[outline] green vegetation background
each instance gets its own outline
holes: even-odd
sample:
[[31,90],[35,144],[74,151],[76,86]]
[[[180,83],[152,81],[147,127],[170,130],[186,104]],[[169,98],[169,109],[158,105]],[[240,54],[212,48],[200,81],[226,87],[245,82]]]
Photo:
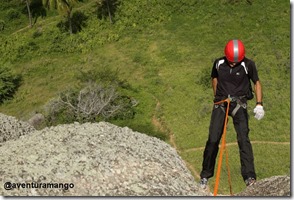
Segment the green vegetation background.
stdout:
[[[121,126],[128,126],[134,130],[158,137],[172,144],[169,136],[173,135],[175,146],[198,182],[201,168],[203,148],[206,142],[212,104],[212,90],[210,86],[210,72],[214,59],[223,55],[223,48],[228,40],[238,38],[245,43],[247,57],[253,59],[256,63],[263,88],[265,117],[258,122],[254,117],[253,112],[255,100],[249,101],[250,133],[255,156],[256,172],[259,179],[277,175],[290,175],[290,4],[286,1],[269,0],[265,1],[225,0],[168,0],[158,2],[154,0],[122,0],[116,11],[113,24],[109,24],[109,18],[97,19],[96,0],[86,0],[78,5],[73,11],[81,11],[88,16],[87,25],[77,34],[62,33],[56,26],[64,18],[55,11],[48,11],[46,17],[38,19],[33,28],[28,28],[28,19],[24,12],[25,4],[15,0],[11,1],[3,0],[0,6],[0,22],[5,24],[5,29],[0,32],[0,67],[8,67],[14,72],[22,75],[23,81],[14,98],[0,105],[0,112],[26,121],[37,112],[42,112],[46,103],[63,91],[77,84],[77,74],[81,71],[104,69],[118,70],[121,78],[127,80],[134,90],[129,91],[129,95],[139,101],[134,119],[110,121]],[[227,136],[230,164],[233,186],[233,192],[237,193],[245,188],[240,172],[239,156],[234,128],[230,119]],[[225,166],[222,174],[219,193],[229,194]],[[7,13],[13,9],[21,13],[21,15],[14,17]],[[214,178],[209,183],[212,191],[214,184]]]

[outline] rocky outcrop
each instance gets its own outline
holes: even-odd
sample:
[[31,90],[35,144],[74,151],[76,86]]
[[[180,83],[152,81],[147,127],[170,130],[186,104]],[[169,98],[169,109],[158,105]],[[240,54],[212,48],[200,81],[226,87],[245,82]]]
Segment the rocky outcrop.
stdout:
[[[0,181],[3,186],[6,182],[7,187],[18,187],[12,183],[28,183],[27,188],[7,190],[0,186],[0,193],[3,195],[44,195],[95,196],[204,196],[208,194],[198,188],[193,177],[182,160],[171,146],[156,138],[135,132],[128,128],[121,128],[105,122],[93,123],[62,125],[32,132],[30,134],[21,136],[18,140],[11,140],[6,142],[0,149],[1,154],[0,163]],[[64,189],[48,189],[41,188],[43,183],[63,183],[73,188]]]
[[[41,130],[35,130],[29,123],[19,121],[13,117],[0,114],[0,189],[0,195],[5,196],[111,196],[208,196],[213,195],[200,189],[184,162],[172,147],[159,139],[135,132],[126,127],[122,128],[106,122],[62,125]],[[290,196],[290,176],[279,176],[261,180],[254,184],[235,196]]]
[[35,130],[35,128],[28,123],[26,122],[20,121],[13,117],[5,115],[1,113],[0,114],[0,144],[6,141],[19,138],[20,136],[25,135]]
[[248,187],[242,192],[237,195],[238,196],[290,196],[290,177],[288,176],[274,176],[269,178],[263,179],[257,182],[253,185],[249,187]]

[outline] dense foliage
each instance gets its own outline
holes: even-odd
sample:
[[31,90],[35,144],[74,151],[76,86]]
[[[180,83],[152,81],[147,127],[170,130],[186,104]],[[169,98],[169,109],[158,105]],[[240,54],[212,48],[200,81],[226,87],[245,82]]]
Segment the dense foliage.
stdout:
[[9,100],[14,97],[13,96],[17,90],[20,85],[21,81],[21,75],[17,75],[13,74],[9,68],[4,67],[0,67],[0,103],[2,103],[6,100]]

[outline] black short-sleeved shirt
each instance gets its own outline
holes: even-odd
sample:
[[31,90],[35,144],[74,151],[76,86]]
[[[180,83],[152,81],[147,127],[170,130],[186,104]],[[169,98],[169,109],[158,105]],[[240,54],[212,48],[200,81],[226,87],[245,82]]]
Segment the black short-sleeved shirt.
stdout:
[[[250,82],[248,80],[248,76],[255,84],[259,79],[257,70],[254,62],[251,60],[245,57],[241,62],[237,63],[234,67],[230,67],[229,63],[225,57],[220,58],[215,60],[212,70],[211,75],[212,78],[217,78],[216,97],[228,97],[228,95],[233,96],[242,96],[246,95],[248,90],[249,90],[249,86]],[[245,69],[249,71],[247,76]]]

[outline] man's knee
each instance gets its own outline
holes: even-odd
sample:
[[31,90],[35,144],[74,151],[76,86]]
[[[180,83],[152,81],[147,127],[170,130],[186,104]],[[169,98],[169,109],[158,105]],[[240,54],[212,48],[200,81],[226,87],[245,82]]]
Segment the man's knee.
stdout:
[[206,144],[207,147],[215,149],[216,148],[218,148],[220,141],[219,139],[215,138],[209,138]]

